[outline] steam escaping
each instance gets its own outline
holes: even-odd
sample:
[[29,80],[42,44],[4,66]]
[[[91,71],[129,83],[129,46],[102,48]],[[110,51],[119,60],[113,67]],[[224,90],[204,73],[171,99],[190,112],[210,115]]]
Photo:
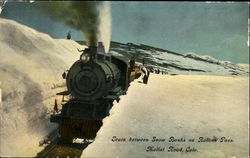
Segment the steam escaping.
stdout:
[[46,3],[38,2],[37,3],[38,6],[42,6],[42,9],[48,13],[50,17],[54,18],[54,19],[62,21],[66,24],[78,30],[81,30],[84,34],[84,36],[87,42],[87,45],[96,46],[97,46],[98,41],[100,41],[104,43],[105,50],[107,53],[109,49],[110,39],[110,19],[109,6],[108,2],[102,2],[98,1],[86,2],[66,1],[62,2],[47,2]]
[[109,50],[110,45],[111,31],[111,22],[110,9],[109,4],[106,0],[106,2],[103,2],[103,3],[100,14],[101,15],[100,32],[100,41],[102,41],[104,45],[106,54]]

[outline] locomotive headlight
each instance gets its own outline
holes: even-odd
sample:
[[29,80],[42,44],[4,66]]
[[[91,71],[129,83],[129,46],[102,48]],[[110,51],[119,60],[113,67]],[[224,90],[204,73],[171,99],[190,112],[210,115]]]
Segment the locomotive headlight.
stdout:
[[85,63],[87,63],[90,59],[89,55],[87,54],[82,54],[80,58],[81,61]]

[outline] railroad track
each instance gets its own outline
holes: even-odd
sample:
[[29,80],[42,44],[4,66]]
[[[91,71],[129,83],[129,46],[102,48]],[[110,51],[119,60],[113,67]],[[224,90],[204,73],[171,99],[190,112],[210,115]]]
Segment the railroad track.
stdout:
[[82,153],[82,152],[90,143],[91,142],[79,143],[65,143],[60,139],[59,138],[53,141],[48,145],[40,152],[37,155],[37,157],[42,158],[50,158],[63,157],[67,157],[72,158],[70,157],[76,158],[80,157]]

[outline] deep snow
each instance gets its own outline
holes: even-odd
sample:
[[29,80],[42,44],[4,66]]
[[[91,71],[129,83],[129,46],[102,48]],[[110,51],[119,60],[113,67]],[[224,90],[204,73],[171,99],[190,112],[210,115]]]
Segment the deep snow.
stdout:
[[[195,75],[161,75],[151,74],[147,86],[136,81],[132,83],[126,95],[121,97],[120,103],[113,106],[110,117],[105,118],[103,126],[99,132],[95,141],[83,152],[84,156],[140,157],[146,156],[165,157],[247,157],[248,138],[247,134],[248,128],[248,76],[247,72],[241,67],[233,65],[233,68],[209,63],[162,52],[156,52],[151,59],[186,68],[194,68],[207,70],[203,72],[181,71],[172,67],[166,68],[170,74],[203,74],[203,76]],[[38,146],[40,140],[57,126],[49,123],[49,111],[53,106],[56,93],[65,89],[65,84],[61,76],[62,72],[70,67],[79,57],[78,49],[85,48],[72,40],[58,39],[53,39],[49,36],[27,27],[11,20],[0,19],[0,87],[2,91],[2,103],[0,103],[0,156],[35,156],[42,148]],[[154,136],[167,138],[171,136],[190,138],[196,138],[200,136],[224,136],[234,139],[233,143],[216,144],[212,143],[195,144],[190,146],[196,147],[200,151],[195,154],[185,154],[162,152],[146,152],[145,148],[151,143],[131,143],[123,142],[115,143],[110,140],[115,135],[119,137],[141,137],[150,138]],[[153,145],[167,148],[170,144],[166,142]],[[232,77],[232,70],[244,75]],[[187,146],[188,142],[179,145]],[[145,55],[150,53],[143,50]],[[222,75],[220,76],[207,76],[209,75]]]
[[[104,119],[104,124],[98,133],[95,141],[84,150],[82,156],[85,157],[111,157],[128,158],[126,157],[137,158],[141,157],[160,158],[184,157],[193,158],[242,158],[248,156],[248,106],[249,102],[248,93],[249,88],[248,77],[231,77],[217,76],[195,75],[178,75],[176,76],[152,74],[149,79],[148,86],[137,82],[132,83],[126,96],[122,96],[120,102],[115,104],[111,111],[111,116]],[[225,137],[228,139],[233,139],[234,142],[212,143],[197,143],[199,137],[206,137],[213,138],[213,136],[219,137]],[[188,146],[196,148],[199,152],[184,153],[186,152],[168,152],[169,146],[179,147],[183,147],[183,151]],[[148,146],[165,148],[165,151],[151,152],[146,151]],[[149,142],[128,142],[130,137],[135,138],[148,138]],[[171,136],[179,139],[185,138],[186,142],[168,142]],[[154,135],[158,138],[165,138],[166,142],[150,142]],[[128,139],[124,142],[112,141],[113,136]],[[189,137],[195,139],[195,143],[188,142]]]
[[27,27],[11,20],[0,19],[0,78],[2,93],[2,103],[0,103],[0,156],[35,156],[37,152],[41,150],[38,146],[40,140],[50,132],[55,126],[49,123],[49,108],[53,107],[56,92],[58,92],[65,88],[64,81],[61,76],[64,70],[68,69],[73,62],[79,58],[79,53],[76,48],[82,49],[85,48],[72,40],[58,39],[53,39],[49,36]]

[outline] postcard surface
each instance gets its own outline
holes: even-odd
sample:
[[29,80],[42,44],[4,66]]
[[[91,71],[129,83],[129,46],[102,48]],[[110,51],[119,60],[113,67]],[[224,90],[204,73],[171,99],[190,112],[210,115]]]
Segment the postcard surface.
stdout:
[[160,158],[249,158],[249,13],[249,4],[242,2],[137,2],[113,2],[39,1],[27,1],[19,2],[3,0],[0,4],[0,157],[79,157]]

